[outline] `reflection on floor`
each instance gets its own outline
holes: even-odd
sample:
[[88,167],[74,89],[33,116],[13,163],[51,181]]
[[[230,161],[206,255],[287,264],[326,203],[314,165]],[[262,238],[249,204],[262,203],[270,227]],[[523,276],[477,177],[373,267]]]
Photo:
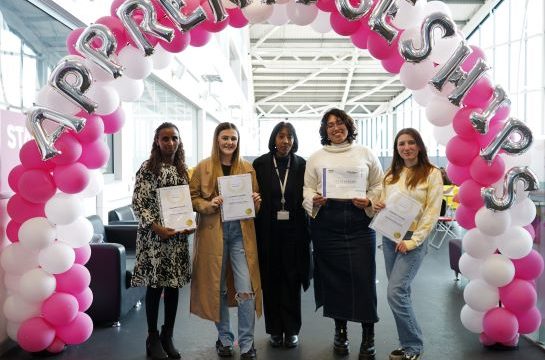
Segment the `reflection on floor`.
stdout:
[[[447,247],[447,240],[439,250],[431,248],[414,283],[413,290],[413,297],[418,318],[421,322],[425,338],[425,360],[518,359],[545,359],[545,352],[540,348],[526,339],[521,339],[518,351],[493,351],[483,348],[478,341],[478,335],[470,333],[461,326],[459,315],[463,302],[463,286],[468,280],[454,281],[454,273],[449,269]],[[145,359],[145,345],[146,331],[145,310],[143,305],[140,310],[132,310],[119,328],[96,327],[90,341],[78,346],[70,346],[61,354],[48,357],[48,359],[83,360],[96,360],[105,359],[128,360]],[[256,325],[255,342],[259,360],[332,359],[341,359],[332,353],[333,320],[322,317],[321,311],[315,312],[312,289],[303,295],[303,326],[300,336],[300,346],[294,349],[273,349],[268,344],[268,337],[264,330],[264,322],[261,318]],[[182,292],[175,332],[175,342],[182,352],[183,358],[191,360],[206,359],[218,359],[214,347],[216,332],[213,324],[189,314],[188,294],[189,290],[187,286]],[[376,328],[377,360],[388,359],[388,353],[398,346],[394,321],[386,301],[385,292],[386,282],[382,254],[380,249],[377,253],[378,292],[380,321]],[[356,359],[361,339],[361,325],[350,323],[348,332],[350,341],[350,355],[343,359]],[[33,359],[37,358],[16,348],[1,357],[3,359]],[[236,330],[236,312],[232,310],[232,324]],[[238,348],[234,358],[238,360]]]

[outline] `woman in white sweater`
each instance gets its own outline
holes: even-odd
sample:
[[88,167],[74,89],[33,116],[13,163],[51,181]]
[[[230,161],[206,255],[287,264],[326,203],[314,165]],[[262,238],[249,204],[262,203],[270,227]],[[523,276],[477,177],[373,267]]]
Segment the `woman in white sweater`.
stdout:
[[[323,147],[309,158],[305,172],[303,205],[310,216],[311,239],[313,243],[315,267],[314,276],[315,299],[317,308],[323,306],[323,315],[335,319],[334,352],[343,356],[348,354],[349,345],[346,328],[348,320],[361,323],[363,331],[359,359],[375,359],[374,338],[374,323],[378,321],[376,289],[375,283],[376,271],[375,257],[376,243],[375,232],[368,227],[372,213],[371,205],[373,200],[379,198],[381,192],[383,172],[376,156],[367,148],[353,143],[357,135],[353,119],[340,109],[331,109],[325,113],[321,121],[320,134]],[[323,195],[323,179],[324,169],[350,170],[354,173],[361,173],[363,192],[357,195],[333,199]]]

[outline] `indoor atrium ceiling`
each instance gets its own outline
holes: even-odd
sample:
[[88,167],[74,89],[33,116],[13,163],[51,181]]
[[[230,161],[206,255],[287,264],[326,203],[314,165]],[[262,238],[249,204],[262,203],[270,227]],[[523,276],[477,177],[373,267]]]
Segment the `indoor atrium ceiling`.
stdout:
[[[261,119],[317,117],[326,109],[334,106],[342,108],[357,117],[375,115],[388,110],[390,103],[406,89],[399,81],[399,76],[390,74],[383,69],[379,61],[371,57],[368,51],[355,48],[348,37],[337,35],[334,31],[324,34],[317,33],[309,26],[303,27],[293,24],[278,26],[267,24],[255,24],[250,27],[252,73],[257,115]],[[477,27],[486,16],[499,2],[490,0],[444,0],[448,5],[459,28],[467,35]]]

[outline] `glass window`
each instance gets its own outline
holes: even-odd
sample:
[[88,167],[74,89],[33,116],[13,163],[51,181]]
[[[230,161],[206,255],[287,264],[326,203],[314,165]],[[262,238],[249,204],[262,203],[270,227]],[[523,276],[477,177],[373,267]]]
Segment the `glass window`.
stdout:
[[543,37],[541,36],[537,36],[530,38],[527,42],[527,62],[526,66],[527,72],[527,90],[539,89],[542,87],[543,81]]
[[494,82],[498,84],[504,84],[505,87],[509,86],[509,48],[507,44],[498,46],[495,50],[495,54],[493,68],[493,74]]
[[[526,7],[527,13],[527,33],[529,37],[535,34],[539,34],[543,33],[543,0],[529,0],[527,8]],[[522,6],[524,3],[519,4]]]
[[509,4],[504,4],[503,6],[499,6],[494,14],[495,30],[496,28],[495,35],[495,42],[496,46],[500,44],[504,44],[508,42],[509,38]]

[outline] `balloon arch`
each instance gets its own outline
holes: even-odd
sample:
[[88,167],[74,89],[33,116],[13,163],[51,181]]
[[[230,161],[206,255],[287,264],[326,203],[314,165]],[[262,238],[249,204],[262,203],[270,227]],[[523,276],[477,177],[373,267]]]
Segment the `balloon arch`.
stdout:
[[527,192],[537,189],[538,180],[528,166],[508,166],[529,161],[527,157],[511,158],[525,152],[532,143],[532,131],[522,122],[509,117],[510,101],[501,87],[492,85],[483,51],[467,44],[451,17],[448,7],[441,1],[408,0],[252,0],[113,0],[110,16],[103,16],[90,26],[72,31],[67,40],[68,55],[58,63],[27,115],[27,125],[34,137],[19,152],[20,162],[9,174],[9,185],[15,193],[8,202],[7,210],[11,220],[5,229],[11,244],[3,250],[0,260],[5,272],[5,284],[9,294],[3,307],[9,336],[28,352],[60,352],[68,344],[78,344],[87,340],[92,332],[92,321],[85,312],[91,304],[90,274],[84,265],[90,257],[91,224],[83,215],[80,198],[96,196],[102,189],[102,176],[99,170],[109,159],[109,149],[101,139],[102,135],[119,132],[125,118],[119,101],[135,101],[144,90],[143,80],[155,69],[167,67],[175,53],[183,51],[188,45],[204,46],[212,34],[230,26],[238,28],[265,21],[275,25],[291,22],[300,25],[310,25],[318,32],[333,30],[343,36],[349,36],[356,47],[366,49],[391,73],[398,73],[403,84],[413,92],[415,100],[426,108],[427,118],[434,127],[438,141],[446,145],[447,174],[460,188],[456,220],[467,232],[463,239],[464,253],[460,260],[460,270],[470,281],[464,291],[465,306],[461,310],[461,321],[468,330],[479,334],[482,344],[516,345],[520,334],[530,333],[539,328],[541,316],[536,306],[535,280],[543,271],[543,258],[531,247],[535,233],[531,225],[537,211]]

